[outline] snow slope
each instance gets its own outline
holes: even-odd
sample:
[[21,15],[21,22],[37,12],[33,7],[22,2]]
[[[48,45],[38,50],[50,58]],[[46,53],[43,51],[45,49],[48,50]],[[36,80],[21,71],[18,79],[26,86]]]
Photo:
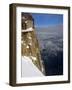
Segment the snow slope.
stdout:
[[21,64],[22,68],[21,66],[22,70],[22,73],[21,71],[22,77],[29,77],[40,76],[44,76],[40,70],[35,66],[29,57],[25,56],[23,56],[22,59],[22,66]]

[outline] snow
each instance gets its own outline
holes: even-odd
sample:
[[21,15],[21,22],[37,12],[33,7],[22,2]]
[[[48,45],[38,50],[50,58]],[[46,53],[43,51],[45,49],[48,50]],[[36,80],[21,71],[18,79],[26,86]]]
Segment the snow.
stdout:
[[21,71],[22,77],[29,77],[40,76],[44,76],[40,70],[35,66],[30,58],[26,56],[23,56],[22,59],[22,73]]
[[28,44],[26,47],[27,48],[29,48]]
[[36,61],[36,57],[31,56],[31,58],[35,61]]
[[29,36],[28,39],[32,39],[33,38]]
[[33,28],[31,27],[29,28],[24,30],[23,28],[22,32],[34,31],[33,30]]

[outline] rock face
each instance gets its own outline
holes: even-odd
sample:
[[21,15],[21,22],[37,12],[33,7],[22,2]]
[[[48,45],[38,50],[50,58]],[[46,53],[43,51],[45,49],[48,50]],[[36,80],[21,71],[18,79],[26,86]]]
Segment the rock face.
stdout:
[[[30,59],[33,63],[40,71],[44,73],[44,69],[42,60],[41,59],[39,48],[38,41],[35,34],[34,21],[34,20],[30,14],[26,13],[22,13],[21,18],[22,18],[21,21],[22,22],[21,25],[22,25],[21,36],[22,37],[21,40],[22,44],[21,42],[21,55],[24,56],[31,58]],[[22,70],[23,72],[23,67]]]
[[22,13],[21,17],[23,18],[21,19],[22,25],[22,29],[24,29],[24,30],[28,28],[31,28],[32,27],[33,29],[34,25],[34,21],[31,15],[27,13]]

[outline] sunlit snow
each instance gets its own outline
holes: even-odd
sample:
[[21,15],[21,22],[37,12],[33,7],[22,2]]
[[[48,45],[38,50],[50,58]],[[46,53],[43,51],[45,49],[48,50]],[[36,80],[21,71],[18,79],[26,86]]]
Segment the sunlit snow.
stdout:
[[40,70],[35,66],[30,58],[26,56],[23,56],[22,59],[22,64],[21,62],[22,66],[21,64],[22,68],[22,77],[29,77],[40,76],[44,76]]

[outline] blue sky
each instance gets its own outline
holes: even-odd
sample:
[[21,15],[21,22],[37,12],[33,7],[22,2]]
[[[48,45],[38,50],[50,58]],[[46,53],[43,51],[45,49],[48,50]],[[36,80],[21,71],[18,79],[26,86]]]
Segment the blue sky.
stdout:
[[47,27],[53,25],[60,25],[61,24],[62,26],[63,22],[63,15],[59,14],[42,14],[36,13],[32,13],[32,18],[33,16],[34,20],[35,27]]

